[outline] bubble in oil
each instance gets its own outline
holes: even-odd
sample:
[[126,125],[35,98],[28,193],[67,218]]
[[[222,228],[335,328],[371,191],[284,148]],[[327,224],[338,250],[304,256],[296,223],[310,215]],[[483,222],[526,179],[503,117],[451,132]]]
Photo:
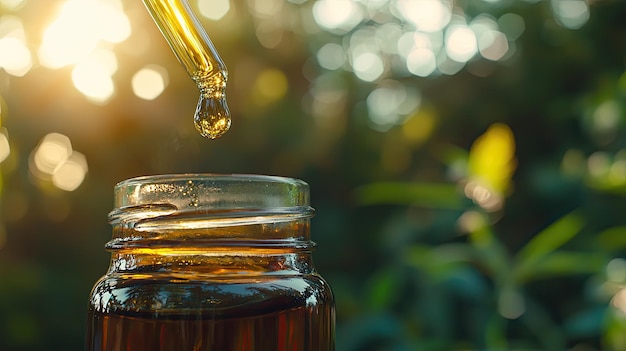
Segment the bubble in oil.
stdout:
[[231,119],[225,96],[226,80],[225,70],[208,77],[193,77],[200,91],[200,96],[194,117],[194,123],[195,127],[202,136],[215,139],[221,136],[229,130],[231,123]]
[[199,203],[198,193],[197,192],[195,185],[193,181],[189,180],[185,186],[180,186],[179,191],[184,198],[185,198],[189,201],[188,206],[193,207],[197,207]]

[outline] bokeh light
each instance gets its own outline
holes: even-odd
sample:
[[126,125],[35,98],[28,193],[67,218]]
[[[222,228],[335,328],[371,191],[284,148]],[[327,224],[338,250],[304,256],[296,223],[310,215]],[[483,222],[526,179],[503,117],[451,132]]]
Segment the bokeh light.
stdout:
[[615,258],[608,262],[606,269],[607,279],[612,282],[621,283],[626,281],[626,260],[619,258]]
[[371,82],[377,80],[384,73],[384,64],[381,57],[375,52],[364,50],[363,51],[355,50],[352,57],[352,64],[355,75],[364,81]]
[[407,58],[407,67],[410,72],[415,75],[421,77],[426,77],[430,75],[435,71],[436,67],[436,60],[435,53],[431,49],[427,48],[415,48],[411,52]]
[[11,152],[11,150],[8,135],[6,128],[2,128],[1,130],[0,128],[0,163],[6,160],[9,156]]
[[66,159],[56,167],[52,176],[52,183],[61,190],[70,191],[76,190],[82,183],[88,170],[86,158],[83,154],[73,151],[67,159]]
[[281,12],[283,8],[284,2],[280,0],[250,0],[249,3],[250,11],[254,13],[256,16],[263,17],[272,17],[277,15]]
[[11,10],[17,10],[24,4],[26,0],[0,0],[0,7],[4,7]]
[[347,33],[359,24],[363,20],[360,4],[354,1],[348,0],[320,0],[313,3],[313,15],[316,21],[321,27],[336,33]]
[[601,151],[597,151],[592,154],[588,157],[587,162],[588,173],[593,177],[598,178],[602,178],[606,177],[609,173],[611,165],[611,161],[609,155],[605,152]]
[[589,7],[586,0],[553,0],[551,1],[554,14],[556,19],[559,24],[569,29],[578,29],[584,25],[588,21],[590,16]]
[[[313,16],[320,28],[343,38],[342,50],[347,54],[348,64],[342,63],[338,44],[325,44],[318,50],[317,59],[320,67],[332,70],[341,69],[352,72],[358,78],[366,82],[375,82],[382,79],[409,74],[420,77],[457,74],[466,67],[466,63],[478,59],[475,54],[480,53],[480,58],[493,62],[506,61],[515,51],[515,41],[525,32],[525,24],[522,17],[514,13],[506,13],[498,18],[482,13],[472,17],[465,13],[458,4],[445,0],[408,0],[367,2],[331,1],[316,1],[313,6]],[[494,69],[483,68],[480,75],[489,75]]]
[[525,29],[525,24],[524,20],[520,15],[513,13],[506,13],[499,17],[497,22],[502,31],[506,34],[508,40],[515,41],[524,33]]
[[487,30],[481,34],[478,43],[478,48],[481,55],[486,59],[493,61],[497,61],[503,58],[507,53],[509,49],[508,41],[505,34],[499,31],[495,30]]
[[31,53],[26,44],[26,36],[22,22],[19,17],[8,15],[0,16],[0,69],[4,69],[9,74],[19,77],[24,76],[31,68],[33,64]]
[[504,203],[503,197],[488,186],[481,182],[474,180],[470,180],[472,181],[467,182],[464,188],[464,192],[467,197],[472,200],[478,205],[484,209],[489,212],[494,212],[499,210],[503,207]]
[[230,0],[218,0],[206,1],[198,0],[197,3],[199,13],[205,17],[209,19],[217,21],[224,17],[230,10],[231,7]]
[[397,13],[399,13],[410,23],[414,26],[416,30],[426,32],[433,32],[440,31],[447,26],[451,19],[451,14],[452,2],[444,0],[399,0],[397,3]]
[[94,50],[91,55],[75,65],[72,71],[72,80],[75,87],[89,99],[95,103],[103,104],[112,98],[115,92],[115,88],[112,76],[117,71],[117,60],[115,54],[108,50]]
[[465,26],[456,25],[448,28],[446,32],[446,52],[450,58],[458,62],[467,62],[477,53],[477,41],[474,32],[469,27]]
[[622,313],[626,313],[626,288],[622,288],[615,294],[611,300],[611,305]]
[[319,49],[316,56],[320,66],[326,69],[331,70],[335,70],[340,68],[344,65],[346,61],[345,52],[342,46],[338,44],[332,43],[327,43]]
[[387,54],[395,55],[399,53],[398,43],[400,39],[404,34],[401,26],[397,23],[383,23],[378,26],[375,30],[375,39],[381,51]]
[[591,116],[590,131],[593,136],[601,143],[606,143],[614,139],[616,135],[616,128],[621,121],[622,110],[619,103],[611,99],[598,104]]
[[67,136],[57,133],[50,133],[41,140],[37,148],[33,151],[31,170],[37,173],[52,175],[57,167],[68,159],[71,154],[72,150],[71,142]]
[[135,95],[142,99],[148,100],[152,100],[160,96],[165,89],[168,83],[167,69],[157,65],[148,65],[135,73],[132,78],[131,82],[133,91]]
[[14,37],[9,37],[0,39],[0,68],[4,69],[8,73],[14,76],[20,77],[25,75],[31,68],[33,64],[30,51],[29,51],[24,42]]
[[417,109],[421,101],[421,96],[415,89],[411,89],[396,81],[390,80],[383,82],[367,96],[366,103],[368,109],[370,121],[373,123],[374,129],[384,131],[389,129],[393,126],[403,123],[408,115]]
[[120,1],[108,0],[69,0],[62,5],[54,21],[48,25],[44,32],[43,41],[38,52],[40,62],[45,66],[52,69],[59,68],[72,64],[76,64],[85,59],[99,47],[100,42],[119,43],[127,39],[131,32],[130,22],[124,12]]
[[256,104],[263,107],[271,104],[283,98],[286,94],[289,87],[287,79],[284,73],[278,69],[265,69],[257,77],[253,86],[252,92],[252,96]]
[[83,154],[73,150],[70,139],[65,135],[58,133],[50,133],[43,137],[36,148],[31,154],[30,161],[30,172],[37,179],[46,182],[50,182],[58,188],[67,191],[72,191],[78,188],[83,181],[88,170],[86,158]]

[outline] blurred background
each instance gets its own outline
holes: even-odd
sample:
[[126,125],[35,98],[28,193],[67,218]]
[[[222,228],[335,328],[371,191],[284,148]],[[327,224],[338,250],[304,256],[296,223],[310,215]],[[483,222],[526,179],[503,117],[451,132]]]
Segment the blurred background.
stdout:
[[219,140],[205,140],[192,127],[198,91],[163,39],[140,0],[0,0],[0,350],[82,350],[88,297],[92,284],[107,270],[109,255],[103,248],[111,233],[106,214],[112,209],[113,185],[126,178],[151,174],[197,172],[270,174],[301,178],[309,183],[316,214],[312,224],[317,268],[334,288],[337,302],[337,350],[457,350],[461,349],[626,350],[626,59],[626,2],[621,0],[190,0],[229,70],[228,99],[233,118],[231,130]]

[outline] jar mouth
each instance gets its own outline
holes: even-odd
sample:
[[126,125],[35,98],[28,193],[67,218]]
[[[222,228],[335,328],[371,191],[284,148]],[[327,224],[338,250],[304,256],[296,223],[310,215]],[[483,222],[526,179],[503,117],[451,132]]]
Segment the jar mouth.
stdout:
[[177,229],[196,229],[294,221],[311,218],[315,212],[309,205],[309,185],[302,180],[283,177],[246,174],[207,174],[170,174],[138,177],[125,180],[116,185],[114,191],[114,201],[115,209],[109,213],[110,224],[134,228],[140,231],[157,231]]

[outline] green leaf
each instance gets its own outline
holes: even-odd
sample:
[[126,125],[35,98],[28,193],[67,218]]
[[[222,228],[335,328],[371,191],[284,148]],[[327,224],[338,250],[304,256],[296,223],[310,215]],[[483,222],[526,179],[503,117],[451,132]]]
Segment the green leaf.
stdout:
[[431,208],[458,209],[462,207],[462,197],[455,185],[442,183],[413,183],[391,182],[380,182],[371,184],[358,188],[355,192],[355,199],[359,205],[393,204],[402,205],[420,205]]
[[485,341],[487,345],[487,350],[505,350],[509,349],[508,340],[507,342],[506,333],[507,321],[499,315],[494,314],[489,320],[486,326],[485,331]]
[[398,271],[391,269],[384,270],[374,275],[369,282],[369,288],[367,289],[369,296],[369,306],[374,310],[383,310],[389,307],[389,306],[393,301],[394,297],[398,295],[398,291],[400,288],[400,283],[401,279],[398,275]]
[[475,250],[471,246],[464,244],[448,244],[435,247],[421,246],[415,245],[406,251],[405,256],[405,262],[410,265],[427,273],[437,279],[443,279],[449,276],[450,273],[459,266],[468,264],[470,262],[474,262],[477,256]]
[[537,235],[521,249],[517,256],[517,262],[521,269],[530,269],[537,261],[559,248],[573,238],[582,228],[584,224],[583,220],[575,211],[566,215],[546,228]]
[[544,350],[565,350],[566,341],[564,337],[563,332],[560,325],[556,322],[542,303],[533,300],[532,297],[527,295],[526,298],[526,312],[521,316],[520,320],[527,329],[535,336],[536,340],[539,344],[538,346],[531,349]]
[[518,266],[515,272],[515,279],[520,284],[528,281],[558,276],[566,276],[597,273],[605,266],[608,260],[607,254],[599,253],[586,253],[557,251],[543,257],[531,265],[522,265]]
[[511,266],[510,262],[510,258],[501,240],[495,234],[492,228],[487,221],[487,217],[481,213],[476,213],[481,217],[475,217],[478,219],[482,218],[483,222],[476,226],[469,234],[470,244],[477,251],[476,260],[479,264],[490,273],[492,279],[502,284],[509,279]]
[[608,229],[600,233],[597,237],[598,242],[603,249],[611,251],[621,250],[626,248],[626,226],[617,226]]
[[626,330],[626,320],[623,316],[623,311],[611,308],[607,310],[604,322],[602,341],[604,349],[611,350],[626,350],[626,333],[623,332]]

